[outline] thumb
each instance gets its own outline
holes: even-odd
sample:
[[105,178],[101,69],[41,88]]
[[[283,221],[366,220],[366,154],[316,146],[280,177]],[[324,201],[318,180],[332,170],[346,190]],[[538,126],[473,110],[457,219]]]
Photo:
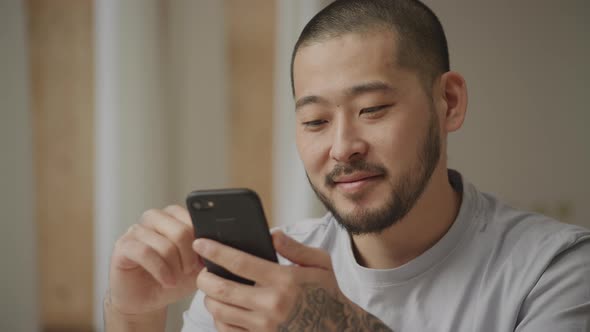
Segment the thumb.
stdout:
[[332,270],[331,258],[328,253],[320,249],[306,246],[298,242],[286,235],[281,231],[276,231],[272,234],[274,247],[280,255],[292,262],[301,266],[323,268],[323,269]]

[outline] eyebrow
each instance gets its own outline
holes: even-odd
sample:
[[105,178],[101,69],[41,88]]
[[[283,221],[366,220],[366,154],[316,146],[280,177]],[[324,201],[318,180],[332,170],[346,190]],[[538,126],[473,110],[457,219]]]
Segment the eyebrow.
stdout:
[[[345,91],[345,96],[352,97],[372,92],[388,92],[392,93],[396,91],[392,86],[384,82],[380,81],[372,81],[353,86],[349,88]],[[305,96],[297,100],[295,106],[296,111],[301,108],[307,105],[312,104],[327,104],[328,102],[325,98],[315,95],[308,95],[310,96]]]
[[392,86],[384,82],[380,81],[373,81],[361,84],[352,87],[347,90],[346,93],[349,96],[355,96],[366,93],[373,92],[393,92],[396,90]]
[[308,96],[305,96],[297,100],[296,104],[295,105],[295,109],[296,111],[305,106],[311,104],[327,104],[328,102],[326,99],[318,96],[312,95]]

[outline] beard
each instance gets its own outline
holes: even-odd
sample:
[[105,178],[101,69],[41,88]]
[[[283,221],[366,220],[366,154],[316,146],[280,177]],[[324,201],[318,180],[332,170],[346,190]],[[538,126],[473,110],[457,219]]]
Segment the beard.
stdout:
[[[414,165],[403,172],[398,179],[392,179],[389,184],[391,188],[391,193],[382,207],[371,209],[357,209],[349,214],[337,209],[334,203],[313,184],[308,175],[308,180],[317,197],[332,214],[340,225],[351,235],[357,235],[378,234],[404,218],[413,207],[424,191],[439,161],[441,146],[438,123],[438,116],[431,104],[431,113],[428,126],[428,130],[417,152],[418,156]],[[336,184],[333,179],[341,174],[351,174],[358,171],[366,171],[379,174],[387,179],[388,175],[386,168],[380,165],[370,163],[363,159],[356,159],[348,163],[336,165],[332,171],[325,178],[324,184],[328,188],[334,188]],[[362,197],[363,193],[348,197],[353,201],[359,201]]]

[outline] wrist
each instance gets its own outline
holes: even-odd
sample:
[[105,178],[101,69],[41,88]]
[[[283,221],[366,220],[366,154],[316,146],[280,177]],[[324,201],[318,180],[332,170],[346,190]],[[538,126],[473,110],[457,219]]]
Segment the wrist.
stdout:
[[122,312],[119,310],[111,303],[110,296],[107,295],[103,303],[104,317],[106,332],[112,332],[153,331],[164,331],[166,323],[166,316],[167,308],[165,308],[147,313],[139,314],[131,314]]

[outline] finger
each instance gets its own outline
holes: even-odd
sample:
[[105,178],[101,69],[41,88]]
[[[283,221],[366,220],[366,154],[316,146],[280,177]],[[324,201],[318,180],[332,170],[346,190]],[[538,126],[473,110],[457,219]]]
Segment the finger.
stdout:
[[231,305],[220,301],[209,296],[205,296],[204,303],[206,308],[216,321],[229,325],[247,330],[252,326],[253,312],[249,310]]
[[172,269],[168,265],[164,259],[159,255],[155,249],[136,239],[128,238],[121,246],[120,250],[117,250],[118,254],[124,256],[124,258],[132,261],[136,263],[145,270],[164,287],[171,288],[176,286],[176,281],[173,275]]
[[209,239],[201,238],[193,242],[193,248],[200,256],[213,262],[223,267],[234,274],[261,284],[270,284],[281,272],[280,265],[238,250]]
[[330,270],[332,269],[331,258],[326,252],[320,249],[306,246],[294,240],[286,235],[281,231],[277,231],[272,234],[274,246],[278,253],[290,261],[299,265],[307,267],[316,267]]
[[147,227],[153,228],[157,232],[169,239],[174,243],[179,253],[181,259],[182,269],[185,274],[189,274],[195,269],[199,262],[199,257],[191,248],[192,241],[194,241],[194,235],[192,226],[188,225],[183,221],[176,218],[163,211],[154,209],[146,211],[142,217],[142,224]]
[[[179,205],[170,205],[162,210],[167,213],[171,216],[182,222],[190,228],[191,236],[187,237],[190,239],[191,245],[195,238],[194,227],[189,213],[187,209]],[[183,266],[194,264],[196,264],[197,269],[203,268],[204,264],[201,258],[192,250],[191,246],[187,246],[183,244],[181,248],[182,259],[187,259],[183,261]],[[195,263],[194,258],[196,256],[197,262]],[[185,273],[190,273],[190,269],[189,271],[185,271]]]
[[154,231],[154,230],[141,225],[142,224],[135,224],[130,228],[133,237],[137,240],[151,247],[166,261],[167,265],[171,267],[176,278],[180,278],[182,273],[183,273],[180,255],[176,246],[171,240]]
[[124,234],[116,241],[115,246],[113,253],[112,262],[118,269],[127,270],[135,268],[139,266],[139,264],[131,260],[124,255],[124,253],[126,250],[127,242],[136,238],[131,234],[133,230],[133,226],[129,227],[125,234]]
[[170,205],[165,208],[162,210],[172,216],[178,220],[183,222],[184,223],[192,229],[193,227],[190,215],[186,209],[179,205]]
[[218,276],[203,269],[197,278],[197,288],[203,292],[208,296],[222,302],[249,310],[256,310],[261,309],[257,304],[256,299],[260,296],[260,291],[251,286],[235,282]]

